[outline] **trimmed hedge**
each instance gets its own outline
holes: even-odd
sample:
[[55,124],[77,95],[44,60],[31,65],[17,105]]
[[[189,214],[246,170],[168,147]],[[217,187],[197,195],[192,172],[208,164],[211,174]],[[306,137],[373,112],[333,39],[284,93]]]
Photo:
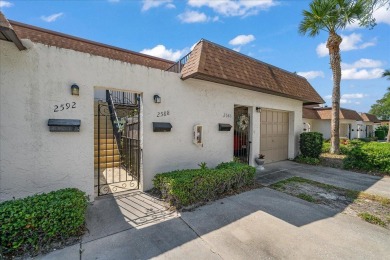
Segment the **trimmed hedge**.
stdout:
[[350,149],[346,153],[347,156],[344,160],[344,167],[347,169],[358,169],[368,171],[378,171],[390,175],[390,143],[381,143],[373,142],[367,143],[359,141],[352,141],[350,145]]
[[385,140],[385,131],[383,130],[376,130],[375,133],[375,137],[379,138],[377,139],[380,140]]
[[1,246],[2,250],[5,255],[18,255],[27,253],[34,254],[49,247],[51,243],[64,241],[71,237],[81,235],[84,231],[85,216],[87,205],[87,198],[84,192],[74,188],[68,188],[44,194],[40,194],[21,199],[7,201],[0,204],[0,230]]
[[161,192],[163,198],[171,204],[178,208],[202,202],[214,200],[221,195],[238,189],[238,188],[254,184],[255,168],[251,166],[235,162],[230,162],[228,163],[222,163],[215,168],[217,169],[196,169],[180,170],[164,173],[157,174],[153,179],[154,187]]
[[320,155],[322,151],[323,140],[323,136],[321,133],[315,132],[305,132],[300,134],[300,148],[301,152],[304,157],[319,158]]

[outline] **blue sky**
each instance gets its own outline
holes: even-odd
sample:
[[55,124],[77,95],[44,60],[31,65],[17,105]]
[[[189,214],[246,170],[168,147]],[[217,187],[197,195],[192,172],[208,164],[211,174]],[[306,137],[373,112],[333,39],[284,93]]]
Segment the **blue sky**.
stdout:
[[[310,1],[244,0],[188,0],[184,1],[164,0],[127,1],[123,0],[77,1],[38,1],[0,0],[0,8],[7,18],[13,20],[111,45],[168,59],[175,60],[189,52],[192,46],[202,38],[212,41],[263,61],[306,77],[330,106],[330,96],[332,92],[332,75],[326,48],[324,44],[328,34],[324,32],[314,38],[298,35],[298,26],[302,18],[301,14],[303,9],[307,9]],[[349,108],[362,112],[367,112],[376,100],[382,98],[390,82],[380,77],[384,69],[390,69],[390,11],[380,7],[374,14],[378,25],[371,30],[353,25],[340,33],[344,39],[341,47],[343,78],[341,83],[342,107]]]

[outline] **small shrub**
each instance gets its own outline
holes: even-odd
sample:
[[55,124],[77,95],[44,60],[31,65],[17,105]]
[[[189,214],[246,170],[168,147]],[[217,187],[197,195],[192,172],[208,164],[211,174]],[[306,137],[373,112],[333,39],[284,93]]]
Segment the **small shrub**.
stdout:
[[330,152],[331,144],[328,142],[323,142],[323,144],[321,152],[324,153],[328,153]]
[[320,155],[322,150],[323,140],[322,134],[317,132],[306,132],[300,134],[300,149],[303,156],[308,157],[315,158],[319,158]]
[[308,157],[306,157],[302,155],[298,156],[295,159],[296,162],[301,163],[313,165],[319,165],[320,163],[320,159],[316,158]]
[[385,131],[383,130],[376,130],[375,133],[375,137],[376,137],[380,140],[385,140]]
[[206,162],[202,162],[199,164],[197,165],[201,168],[199,169],[203,169],[203,170],[208,168],[207,165],[207,163]]
[[368,171],[377,171],[382,172],[386,174],[390,174],[390,143],[380,143],[374,142],[366,143],[359,141],[353,140],[346,154],[347,155],[344,161],[344,167],[347,169],[358,169]]
[[203,169],[181,170],[158,174],[153,178],[154,187],[160,191],[164,199],[178,208],[202,202],[213,200],[217,198],[221,195],[238,189],[242,187],[254,184],[255,168],[248,165],[235,162],[230,162],[226,163],[222,163],[215,168],[217,169]]
[[385,132],[385,136],[387,136],[389,129],[389,125],[382,125],[378,127],[377,126],[376,130],[381,130]]
[[87,206],[87,199],[84,192],[73,188],[68,188],[44,194],[35,195],[22,199],[7,201],[0,204],[0,229],[1,247],[5,255],[15,255],[27,253],[35,254],[41,250],[46,248],[53,242],[62,242],[71,237],[81,235],[84,230],[85,215]]

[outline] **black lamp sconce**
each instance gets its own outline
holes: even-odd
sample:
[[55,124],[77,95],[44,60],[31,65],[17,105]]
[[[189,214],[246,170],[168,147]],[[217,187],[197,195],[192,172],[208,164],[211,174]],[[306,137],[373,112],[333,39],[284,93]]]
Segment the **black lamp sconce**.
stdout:
[[261,107],[256,107],[256,112],[261,113]]
[[71,94],[74,95],[79,96],[79,86],[75,84],[74,83],[71,87]]
[[155,94],[153,98],[154,99],[154,103],[161,103],[161,97],[157,94]]

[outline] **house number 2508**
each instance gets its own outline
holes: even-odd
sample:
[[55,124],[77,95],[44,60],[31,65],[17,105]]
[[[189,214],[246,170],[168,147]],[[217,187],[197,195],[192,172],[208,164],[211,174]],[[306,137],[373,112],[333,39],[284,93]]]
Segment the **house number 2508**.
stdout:
[[160,117],[169,116],[170,114],[169,110],[165,111],[157,112],[157,117]]
[[76,102],[70,102],[72,103],[67,103],[58,105],[54,105],[54,112],[58,112],[62,111],[66,109],[71,109],[76,108]]

